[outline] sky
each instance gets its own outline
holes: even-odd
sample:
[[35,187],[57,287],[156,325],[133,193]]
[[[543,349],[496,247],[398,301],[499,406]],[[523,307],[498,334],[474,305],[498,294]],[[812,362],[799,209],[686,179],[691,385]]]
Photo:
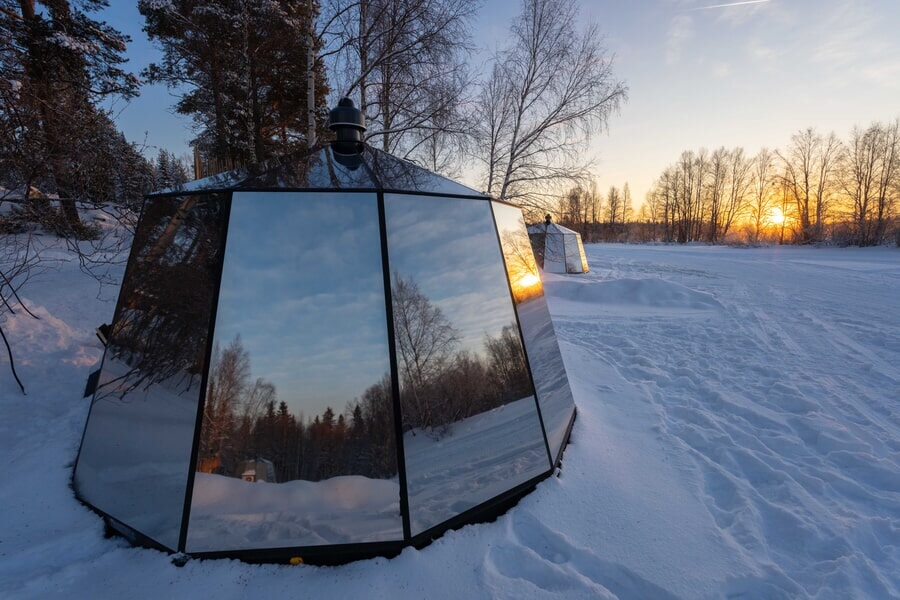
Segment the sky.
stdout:
[[[900,37],[895,34],[900,18],[900,2],[889,0],[768,0],[725,2],[721,0],[593,0],[581,2],[581,21],[599,23],[617,75],[629,88],[629,101],[609,119],[608,129],[591,138],[588,153],[594,160],[593,172],[601,192],[628,182],[635,205],[642,201],[654,179],[685,150],[743,147],[752,156],[762,147],[786,147],[792,134],[809,126],[845,139],[854,125],[865,126],[874,121],[888,121],[900,116]],[[189,153],[190,120],[173,115],[170,107],[177,101],[161,86],[145,86],[140,97],[127,106],[118,103],[118,123],[129,140],[148,144],[147,155],[156,155],[156,147],[164,147],[180,156]],[[473,27],[475,43],[481,50],[472,63],[482,64],[504,43],[512,16],[509,0],[485,0]],[[158,56],[140,29],[143,21],[134,2],[121,1],[101,13],[111,25],[132,36],[130,67],[137,72]],[[467,173],[462,182],[477,187],[479,182]]]

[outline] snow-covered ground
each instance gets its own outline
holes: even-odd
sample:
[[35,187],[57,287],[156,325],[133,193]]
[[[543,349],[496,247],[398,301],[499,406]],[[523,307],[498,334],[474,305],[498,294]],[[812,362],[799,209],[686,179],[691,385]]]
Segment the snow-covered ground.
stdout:
[[130,547],[122,538],[104,539],[101,520],[75,500],[68,485],[89,403],[81,395],[85,378],[102,353],[92,329],[112,316],[116,289],[101,289],[73,265],[29,283],[22,293],[40,322],[22,313],[4,317],[3,326],[17,353],[17,367],[29,394],[22,396],[0,357],[0,531],[0,598],[268,598],[306,596],[321,598],[824,598],[900,598],[900,252],[896,249],[757,248],[587,245],[590,274],[547,276],[546,289],[579,412],[560,477],[547,480],[498,521],[453,531],[423,550],[406,549],[400,556],[326,568],[250,565],[228,560],[191,561],[180,569],[163,553]]

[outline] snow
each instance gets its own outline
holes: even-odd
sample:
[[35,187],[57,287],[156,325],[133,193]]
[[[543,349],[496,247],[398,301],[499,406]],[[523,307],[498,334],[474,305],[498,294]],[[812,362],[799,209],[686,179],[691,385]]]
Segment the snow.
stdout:
[[6,458],[0,488],[0,597],[5,599],[126,597],[133,598],[359,597],[444,598],[900,598],[900,253],[897,249],[763,248],[585,245],[592,272],[584,275],[545,275],[545,288],[579,413],[559,476],[548,479],[500,519],[450,532],[422,550],[408,549],[394,559],[377,559],[336,567],[250,565],[230,560],[192,560],[179,569],[165,553],[132,547],[121,538],[104,538],[102,521],[74,498],[69,483],[89,404],[80,397],[85,379],[102,354],[92,329],[112,317],[116,289],[100,289],[72,263],[29,283],[21,292],[39,322],[18,311],[0,321],[14,348],[27,396],[20,395],[4,356],[0,361],[0,453]]

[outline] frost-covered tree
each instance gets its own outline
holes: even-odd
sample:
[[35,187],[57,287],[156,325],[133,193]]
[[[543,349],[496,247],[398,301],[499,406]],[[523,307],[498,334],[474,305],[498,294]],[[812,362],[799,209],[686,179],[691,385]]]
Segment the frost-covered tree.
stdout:
[[[98,102],[111,96],[129,98],[137,94],[138,80],[122,68],[128,37],[88,15],[109,5],[105,0],[0,0],[0,138],[0,160],[4,182],[28,188],[33,185],[45,192],[58,194],[62,215],[61,227],[77,234],[82,229],[75,201],[94,191],[91,170],[98,166],[98,154],[116,143],[116,134],[107,116],[97,108]],[[46,210],[48,203],[35,202],[34,207]]]
[[172,153],[164,149],[160,149],[155,162],[153,183],[155,189],[162,189],[183,184],[190,179],[188,168],[184,161],[178,158]]
[[[6,188],[0,196],[0,202],[11,198],[25,208],[0,217],[0,318],[7,312],[29,311],[19,294],[23,285],[46,266],[31,230],[33,220],[68,238],[94,236],[97,231],[81,222],[77,201],[107,202],[140,195],[146,162],[116,129],[107,113],[97,107],[101,101],[114,96],[129,98],[137,93],[138,80],[121,68],[127,38],[100,21],[90,18],[89,14],[108,5],[104,0],[0,0],[0,186]],[[87,270],[96,264],[96,257],[85,254],[87,245],[70,244]],[[12,348],[4,343],[12,367],[14,363]]]
[[[310,34],[319,2],[298,2],[287,0],[139,0],[138,7],[146,22],[145,30],[163,53],[162,60],[149,66],[144,73],[150,81],[162,82],[179,91],[180,97],[175,107],[177,112],[192,117],[197,135],[196,141],[205,155],[219,161],[235,163],[255,162],[286,153],[306,145],[309,89],[307,56],[318,53],[318,38]],[[314,102],[319,128],[324,127],[326,86],[323,63],[318,60],[313,62]]]

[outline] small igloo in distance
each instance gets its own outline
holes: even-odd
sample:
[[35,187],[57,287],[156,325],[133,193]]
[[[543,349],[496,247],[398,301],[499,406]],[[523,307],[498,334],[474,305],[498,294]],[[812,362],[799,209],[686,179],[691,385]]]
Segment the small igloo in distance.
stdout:
[[572,230],[552,222],[551,216],[547,214],[544,222],[528,226],[527,230],[530,238],[533,251],[538,264],[542,270],[552,273],[584,273],[589,272],[589,268],[580,234]]
[[576,413],[521,210],[360,143],[350,127],[335,142],[292,157],[199,180],[179,189],[146,196],[73,476],[75,494],[133,542],[196,557],[234,557],[252,561],[284,561],[297,557],[313,563],[336,563],[423,546],[449,528],[494,517],[558,468]]

